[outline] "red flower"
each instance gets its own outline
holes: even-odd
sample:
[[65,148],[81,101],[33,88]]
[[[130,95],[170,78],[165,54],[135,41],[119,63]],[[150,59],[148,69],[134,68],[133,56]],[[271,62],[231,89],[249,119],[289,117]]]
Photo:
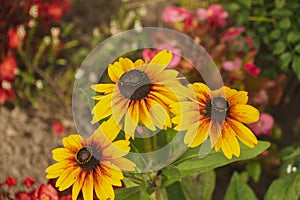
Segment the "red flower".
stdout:
[[272,134],[272,129],[274,124],[274,120],[272,116],[270,114],[266,113],[262,113],[258,121],[252,124],[249,124],[249,126],[256,135],[264,135],[271,136]]
[[62,200],[72,200],[72,196],[70,195],[66,196],[63,196],[59,199]]
[[63,15],[64,14],[68,12],[69,12],[70,8],[70,2],[66,0],[53,0],[55,1],[45,3],[44,5],[45,15],[46,13],[46,18],[48,17],[55,20],[56,22],[60,22]]
[[14,177],[8,176],[5,181],[4,183],[9,187],[11,187],[16,185],[16,179]]
[[8,41],[8,46],[12,49],[16,49],[18,47],[19,37],[16,29],[10,28],[7,33]]
[[245,71],[247,72],[253,76],[258,76],[260,73],[261,72],[261,68],[258,67],[251,63],[247,63],[245,66]]
[[25,192],[20,192],[15,194],[15,199],[18,200],[31,200],[32,199],[30,195],[31,194],[29,194]]
[[59,136],[62,135],[66,128],[64,126],[61,121],[55,121],[57,122],[53,122],[51,126],[51,128],[54,134]]
[[44,199],[53,200],[58,200],[58,193],[56,189],[50,184],[44,185],[43,183],[41,186],[34,191],[34,198],[37,200],[46,200]]
[[9,81],[13,81],[16,75],[17,62],[16,62],[15,58],[12,54],[8,54],[6,58],[4,58],[0,64],[0,81],[6,80]]
[[220,5],[216,4],[211,4],[206,10],[202,8],[197,9],[197,14],[200,20],[203,21],[207,20],[209,22],[210,26],[217,27],[224,27],[226,24],[226,19],[228,16],[228,14]]
[[5,89],[0,85],[0,105],[3,105],[6,101],[10,101],[11,99],[15,97],[15,94],[12,89],[9,88]]
[[24,180],[24,182],[23,182],[25,186],[29,188],[33,186],[32,185],[36,182],[35,181],[34,179],[30,177],[26,177]]

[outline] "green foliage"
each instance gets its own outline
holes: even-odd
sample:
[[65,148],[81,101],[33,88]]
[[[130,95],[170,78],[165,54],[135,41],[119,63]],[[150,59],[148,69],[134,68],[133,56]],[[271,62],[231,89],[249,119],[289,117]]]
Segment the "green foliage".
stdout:
[[229,185],[226,192],[224,200],[253,200],[257,199],[253,191],[252,190],[239,175],[239,174],[235,172],[232,177]]
[[151,199],[148,193],[141,188],[143,187],[137,186],[136,187],[126,188],[119,189],[115,190],[115,199],[118,200],[136,200],[138,199],[149,200]]
[[260,178],[262,169],[261,168],[260,162],[256,160],[250,160],[247,165],[246,168],[247,174],[252,178],[254,182],[258,182]]
[[[265,53],[269,52],[273,54],[273,58],[277,66],[272,70],[275,71],[279,70],[285,72],[292,68],[300,81],[300,68],[299,64],[300,48],[300,21],[298,15],[300,7],[299,1],[295,0],[260,0],[246,1],[240,0],[238,1],[230,1],[223,4],[231,15],[235,16],[235,24],[246,26],[247,33],[253,37],[256,46],[260,48],[261,52]],[[279,62],[276,62],[277,58],[279,58]],[[263,58],[261,62],[264,62]]]
[[200,173],[208,171],[213,169],[217,167],[223,166],[230,163],[237,161],[244,160],[255,157],[256,156],[261,153],[265,150],[270,146],[270,142],[260,141],[259,142],[253,149],[249,148],[244,145],[241,144],[241,154],[239,158],[235,157],[230,160],[225,157],[222,152],[218,151],[220,152],[211,151],[210,154],[205,157],[201,159],[199,157],[199,151],[200,147],[189,149],[174,163],[174,167],[175,166],[181,171],[182,175],[191,175],[195,173]]

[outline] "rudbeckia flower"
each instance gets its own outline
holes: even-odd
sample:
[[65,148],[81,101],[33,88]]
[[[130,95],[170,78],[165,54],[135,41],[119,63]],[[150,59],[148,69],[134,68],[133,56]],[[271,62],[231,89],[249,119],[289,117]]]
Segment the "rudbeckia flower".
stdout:
[[258,142],[255,136],[249,128],[243,125],[253,123],[259,119],[259,111],[255,108],[246,104],[248,100],[248,94],[244,91],[239,91],[225,87],[212,91],[203,83],[195,83],[189,85],[191,93],[189,96],[190,101],[187,101],[173,104],[171,110],[176,115],[171,121],[177,125],[174,130],[182,131],[187,130],[184,141],[190,147],[195,147],[201,145],[209,136],[211,148],[215,147],[216,152],[221,149],[227,158],[231,159],[233,154],[239,158],[240,152],[240,146],[237,138],[243,143],[249,147],[253,148]]
[[[103,119],[108,118],[102,125],[107,130],[113,127],[117,127],[120,129],[124,126],[124,131],[126,135],[126,139],[133,138],[137,126],[139,122],[151,130],[164,129],[171,127],[171,119],[169,115],[170,110],[169,105],[178,101],[178,96],[180,89],[184,87],[179,83],[178,72],[172,69],[167,69],[168,64],[172,61],[172,53],[165,50],[163,50],[153,57],[149,63],[140,59],[133,62],[127,58],[120,58],[119,60],[108,66],[108,74],[110,78],[114,83],[110,84],[97,84],[92,86],[92,89],[99,93],[94,99],[99,100],[92,109],[93,118],[91,123],[95,123]],[[118,131],[113,131],[117,134],[118,134]]]
[[128,140],[120,140],[113,142],[114,138],[110,138],[104,135],[100,126],[92,136],[85,140],[80,135],[76,134],[71,135],[63,139],[63,148],[58,148],[53,150],[53,159],[57,162],[46,169],[48,179],[57,178],[56,185],[61,192],[72,186],[72,199],[76,200],[81,190],[82,190],[83,198],[87,200],[93,199],[94,190],[100,200],[114,199],[114,195],[113,186],[121,186],[122,184],[120,180],[124,178],[121,170],[125,170],[130,171],[135,169],[135,164],[122,156],[128,153],[130,149]]

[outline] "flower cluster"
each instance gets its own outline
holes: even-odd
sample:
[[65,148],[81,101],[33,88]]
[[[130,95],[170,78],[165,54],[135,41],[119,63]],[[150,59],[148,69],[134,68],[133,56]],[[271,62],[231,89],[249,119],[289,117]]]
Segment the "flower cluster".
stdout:
[[212,4],[205,9],[199,7],[195,13],[184,8],[180,7],[170,7],[165,9],[162,15],[163,21],[175,29],[189,35],[201,44],[208,52],[218,66],[222,67],[223,73],[226,73],[227,81],[226,79],[228,85],[235,85],[240,82],[240,79],[245,79],[247,75],[256,76],[260,73],[261,69],[254,64],[254,59],[258,51],[255,49],[253,40],[250,36],[244,35],[245,27],[237,26],[229,26],[228,28],[227,21],[228,14],[219,4]]
[[[123,57],[108,66],[108,75],[113,83],[101,83],[90,86],[97,94],[93,97],[96,102],[91,112],[93,116],[92,123],[100,126],[88,139],[84,139],[79,135],[71,135],[63,139],[63,148],[53,149],[53,159],[57,162],[46,169],[48,179],[56,179],[55,185],[60,192],[72,187],[72,199],[76,199],[81,191],[84,199],[92,199],[95,194],[100,199],[114,199],[113,186],[122,186],[121,181],[124,177],[121,170],[133,171],[136,166],[133,162],[123,157],[130,151],[130,144],[137,134],[141,134],[141,127],[151,131],[166,130],[175,126],[175,131],[187,131],[183,142],[190,147],[200,146],[206,139],[210,140],[211,147],[217,151],[221,149],[227,158],[231,159],[233,155],[240,157],[240,148],[238,140],[252,148],[258,142],[252,131],[243,124],[256,122],[260,116],[258,110],[251,106],[246,104],[248,100],[247,92],[239,91],[225,87],[211,91],[204,83],[196,83],[185,86],[179,81],[183,79],[176,70],[167,67],[172,61],[172,51],[162,50],[152,57],[145,60],[139,59],[135,61]],[[115,140],[122,137],[125,139]]]
[[4,182],[0,184],[0,199],[5,199],[26,200],[40,200],[44,199],[55,200],[70,200],[72,199],[70,195],[67,196],[60,194],[57,190],[51,183],[38,185],[39,186],[35,186],[35,181],[34,179],[30,177],[26,177],[23,181],[23,186],[25,186],[25,189],[21,191],[17,191],[16,193],[12,194],[11,195],[10,188],[17,186],[17,181],[14,177],[8,176]]
[[[60,29],[51,28],[48,22],[60,22],[63,15],[70,10],[70,2],[67,0],[56,0],[49,2],[40,0],[20,1],[13,1],[5,0],[0,3],[1,8],[2,8],[0,29],[4,31],[0,32],[0,37],[5,39],[0,41],[0,105],[11,100],[15,95],[13,88],[13,82],[18,74],[22,73],[24,66],[26,66],[28,71],[32,72],[32,70],[40,59],[42,51],[45,51],[45,46],[49,46],[49,52],[53,51],[57,55],[62,45],[61,41],[59,39]],[[34,38],[38,28],[39,32],[39,38],[43,31],[47,33],[51,32],[51,37],[45,38],[42,40]],[[37,52],[36,55],[31,55],[33,52]],[[34,40],[38,42],[35,43],[31,42]]]

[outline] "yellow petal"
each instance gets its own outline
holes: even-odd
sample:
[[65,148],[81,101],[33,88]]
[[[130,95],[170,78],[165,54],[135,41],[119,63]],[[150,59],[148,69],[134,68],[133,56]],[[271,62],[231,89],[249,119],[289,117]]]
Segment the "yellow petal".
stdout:
[[148,128],[153,131],[157,130],[156,129],[153,123],[148,110],[144,99],[141,99],[139,102],[139,107],[140,113],[139,117],[141,122]]
[[223,138],[222,140],[222,144],[221,147],[224,154],[228,159],[231,159],[233,154],[230,144],[226,139],[227,138]]
[[184,143],[188,145],[190,145],[192,141],[193,141],[196,136],[198,127],[198,123],[194,124],[191,126],[190,127],[187,131],[184,138]]
[[169,116],[164,107],[159,104],[152,104],[151,108],[149,110],[150,115],[153,122],[155,126],[156,126],[160,129],[164,129],[166,124],[167,126],[171,124],[171,120],[170,120]]
[[132,171],[135,170],[136,164],[131,161],[125,158],[121,157],[119,158],[111,159],[110,161],[116,165],[116,166],[122,170],[128,171]]
[[125,116],[124,129],[125,133],[129,135],[134,138],[134,134],[138,123],[139,115],[138,111],[135,106],[134,103],[132,103],[129,108]]
[[130,147],[129,146],[130,142],[126,140],[119,140],[115,142],[114,142],[110,145],[102,150],[102,157],[107,158],[117,158],[121,157],[125,155],[130,151]]
[[229,123],[225,123],[222,135],[225,134],[226,141],[229,142],[230,145],[232,150],[233,154],[238,157],[240,156],[240,146],[236,137],[235,138],[235,134],[231,127],[227,124]]
[[[234,90],[236,92],[231,92],[233,93],[227,96],[226,97],[227,100],[230,106],[232,106],[238,104],[246,104],[248,101],[248,93],[244,91],[238,91]],[[234,89],[230,89],[232,90]]]
[[172,52],[168,52],[165,50],[163,50],[161,51],[153,57],[151,61],[149,62],[151,63],[160,64],[166,66],[171,62],[172,58]]
[[135,68],[135,65],[134,64],[130,59],[126,58],[120,58],[119,61],[125,72],[129,71]]
[[190,147],[194,147],[198,146],[204,142],[208,137],[210,124],[209,121],[211,120],[204,120],[198,127],[197,134],[196,136],[190,145]]
[[92,123],[95,123],[107,117],[112,114],[111,104],[112,105],[111,99],[112,95],[110,94],[108,95],[106,95],[103,99],[96,103],[92,110],[93,118]]
[[247,124],[256,122],[259,118],[259,111],[255,108],[253,106],[241,104],[237,104],[235,105],[230,107],[230,117],[236,119],[236,120]]
[[210,126],[209,134],[210,136],[211,147],[214,147],[218,140],[221,135],[222,129],[223,128],[221,123],[220,125],[220,123],[211,121]]
[[95,91],[100,93],[109,94],[107,93],[112,93],[112,92],[116,86],[116,84],[94,84],[96,85],[92,85],[91,88]]
[[101,163],[101,168],[98,168],[96,172],[98,174],[95,176],[101,176],[103,180],[104,180],[111,184],[112,185],[118,186],[122,186],[122,184],[120,180],[124,178],[123,174],[122,173],[119,169],[113,168],[111,168]]
[[71,158],[75,157],[74,156],[74,152],[73,154],[66,148],[57,148],[52,151],[53,157],[53,159],[59,162],[60,161]]
[[109,141],[113,141],[117,136],[119,133],[121,129],[121,125],[117,124],[115,120],[114,119],[114,115],[112,115],[108,120],[102,123],[98,129],[101,129],[102,133],[104,133],[107,138]]
[[246,145],[252,148],[255,146],[253,145],[258,143],[258,142],[255,136],[252,132],[251,130],[241,123],[233,119],[227,118],[226,120],[231,127],[234,131],[239,139]]
[[79,173],[79,174],[72,188],[72,200],[77,200],[78,195],[80,191],[81,190],[83,185],[85,181],[85,178],[87,174],[87,172],[82,171],[82,173]]
[[143,65],[144,65],[144,61],[141,59],[139,59],[134,62],[135,67],[137,67]]
[[59,190],[62,191],[67,189],[73,185],[76,180],[77,176],[78,176],[81,169],[79,168],[81,167],[76,167],[73,169],[66,170],[69,172],[64,175],[66,176],[60,176],[58,180],[57,179],[57,183],[61,178],[61,180],[59,184]]
[[114,192],[112,187],[111,184],[106,182],[101,175],[102,174],[98,174],[96,179],[94,181],[95,192],[97,196],[100,200],[107,200],[109,199],[114,200]]
[[64,147],[68,149],[72,152],[76,152],[82,148],[83,147],[82,142],[82,137],[78,134],[72,134],[67,137],[63,138],[63,143]]
[[125,73],[121,66],[116,63],[118,62],[115,62],[112,66],[111,63],[108,67],[108,73],[110,78],[113,82],[117,82],[121,76]]
[[85,178],[85,180],[82,188],[83,198],[87,200],[92,200],[93,198],[93,174],[92,172],[88,172]]

